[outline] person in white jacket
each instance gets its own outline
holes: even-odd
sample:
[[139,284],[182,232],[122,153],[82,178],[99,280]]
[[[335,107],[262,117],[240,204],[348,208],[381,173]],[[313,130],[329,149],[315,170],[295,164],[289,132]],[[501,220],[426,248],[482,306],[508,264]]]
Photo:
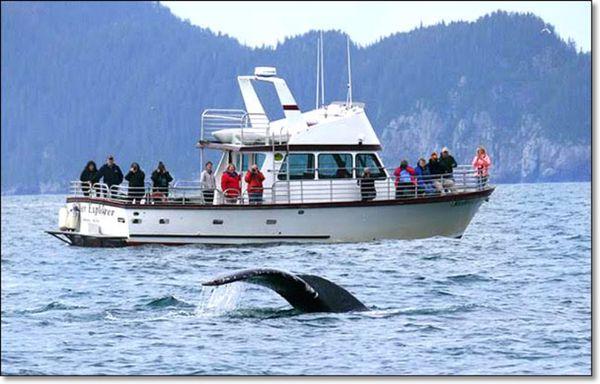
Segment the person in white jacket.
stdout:
[[201,174],[200,178],[202,191],[204,199],[207,204],[212,204],[214,197],[214,191],[216,188],[216,182],[215,177],[213,171],[213,163],[209,161],[205,164],[205,168]]

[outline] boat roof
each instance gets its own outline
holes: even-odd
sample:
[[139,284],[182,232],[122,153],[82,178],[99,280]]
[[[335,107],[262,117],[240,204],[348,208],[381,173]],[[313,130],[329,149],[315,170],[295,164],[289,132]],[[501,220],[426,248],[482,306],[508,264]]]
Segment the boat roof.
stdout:
[[[272,146],[276,144],[311,146],[336,145],[381,147],[380,142],[365,112],[364,103],[334,102],[305,112],[301,111],[284,79],[276,77],[276,69],[269,67],[257,68],[254,76],[241,76],[237,77],[246,110],[234,110],[212,109],[204,111],[202,121],[202,132],[199,146],[203,148],[215,148],[229,150],[240,150],[247,146]],[[278,120],[269,120],[254,87],[254,82],[266,82],[273,85],[285,117]]]

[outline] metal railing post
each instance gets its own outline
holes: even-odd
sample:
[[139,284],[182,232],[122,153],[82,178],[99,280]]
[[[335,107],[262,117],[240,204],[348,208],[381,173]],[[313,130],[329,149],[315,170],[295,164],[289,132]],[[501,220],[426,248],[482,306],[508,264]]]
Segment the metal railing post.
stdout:
[[330,186],[329,190],[330,188],[330,202],[333,202],[333,181],[331,178],[329,181]]

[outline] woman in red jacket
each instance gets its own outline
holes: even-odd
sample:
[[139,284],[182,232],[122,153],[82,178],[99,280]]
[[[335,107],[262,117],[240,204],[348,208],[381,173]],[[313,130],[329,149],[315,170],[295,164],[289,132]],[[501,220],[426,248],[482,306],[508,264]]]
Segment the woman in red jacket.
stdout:
[[247,188],[249,199],[250,204],[262,204],[263,186],[263,181],[265,180],[265,176],[259,171],[257,164],[254,164],[247,172],[245,176],[245,181],[247,184]]
[[226,203],[235,203],[241,192],[240,181],[241,183],[241,176],[235,171],[235,167],[233,164],[229,164],[226,170],[223,174],[221,180],[221,188],[224,194]]

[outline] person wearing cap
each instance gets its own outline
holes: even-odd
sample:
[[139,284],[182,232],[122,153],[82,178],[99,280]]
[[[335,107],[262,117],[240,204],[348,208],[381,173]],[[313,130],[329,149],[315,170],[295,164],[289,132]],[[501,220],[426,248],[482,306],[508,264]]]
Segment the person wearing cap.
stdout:
[[159,161],[157,169],[153,171],[151,177],[153,184],[152,190],[153,194],[161,194],[168,197],[169,189],[169,183],[173,181],[173,178],[167,170],[163,162]]
[[97,182],[102,179],[104,184],[108,187],[109,196],[112,186],[121,184],[123,180],[123,174],[119,166],[115,163],[113,155],[109,155],[106,163],[99,170],[96,176]]
[[457,165],[456,161],[455,160],[451,154],[450,156],[449,150],[447,147],[443,147],[441,152],[441,156],[439,162],[444,174],[450,174],[449,178],[452,178],[453,170]]

